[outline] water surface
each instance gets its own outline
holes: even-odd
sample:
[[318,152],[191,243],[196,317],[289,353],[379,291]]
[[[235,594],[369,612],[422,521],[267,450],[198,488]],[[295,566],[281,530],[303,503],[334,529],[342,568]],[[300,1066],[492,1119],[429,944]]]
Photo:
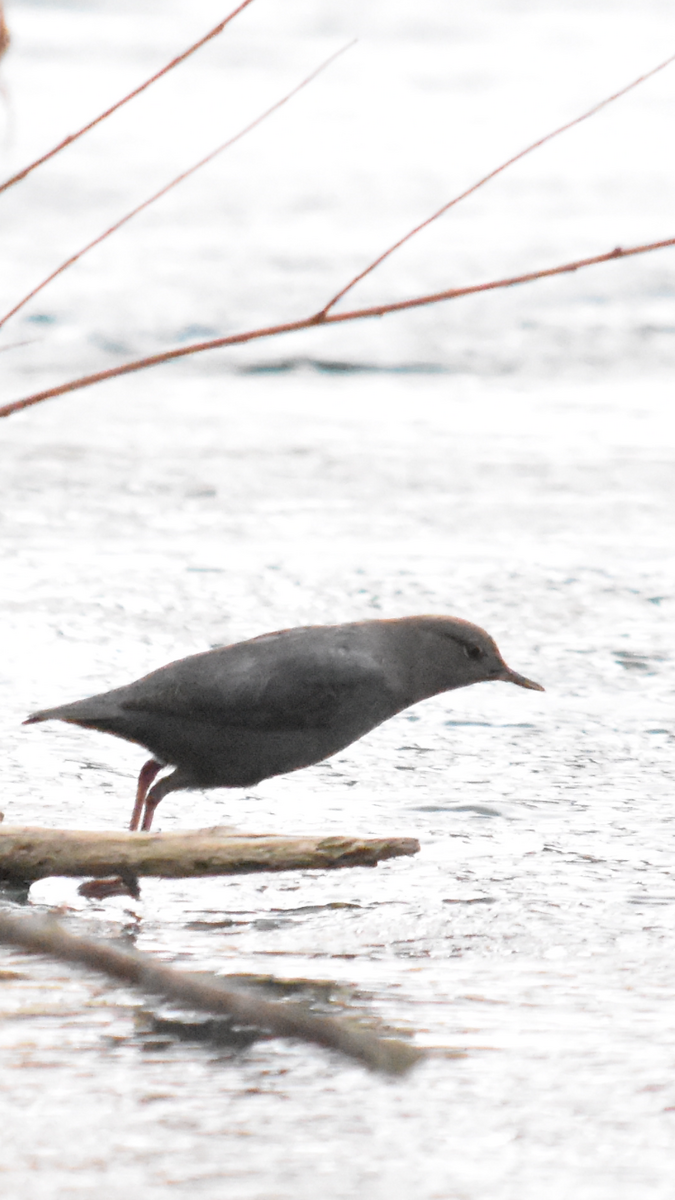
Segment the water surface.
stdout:
[[[671,416],[672,269],[666,259],[509,298],[319,337],[133,377],[31,410],[2,425],[2,805],[7,823],[113,830],[127,822],[141,751],[118,740],[64,726],[20,727],[27,711],[121,684],[173,658],[283,626],[425,612],[454,612],[489,628],[511,666],[546,685],[544,695],[492,683],[420,704],[329,762],[250,791],[170,795],[157,812],[163,830],[231,823],[250,831],[416,835],[422,853],[372,870],[144,883],[141,902],[84,903],[71,880],[47,880],[31,888],[30,905],[58,910],[74,927],[120,939],[186,969],[315,980],[320,1001],[411,1034],[430,1054],[408,1080],[390,1083],[314,1048],[264,1040],[240,1051],[182,1039],[152,1025],[146,999],[81,972],[5,952],[0,979],[3,1113],[2,1189],[7,1197],[191,1197],[466,1200],[670,1200],[675,1093],[672,650],[675,433]],[[366,133],[346,174],[345,77],[315,96],[335,118],[335,176],[307,152],[289,174],[255,175],[253,146],[201,192],[181,199],[47,294],[15,328],[41,341],[1,357],[11,395],[186,338],[309,307],[337,276],[380,238],[370,199],[394,226],[431,205],[451,181],[438,158],[426,175],[414,164],[397,193],[384,186],[395,157],[391,140],[369,159]],[[497,124],[514,138],[544,80],[511,76],[498,50],[528,32],[531,64],[546,47],[557,84],[569,63],[595,63],[608,26],[616,79],[658,59],[673,18],[665,9],[545,8],[476,5],[452,18],[431,2],[373,16],[348,81],[357,91],[381,71],[396,105],[399,76],[416,106],[455,88],[467,110],[506,89],[515,106]],[[648,146],[633,160],[608,156],[604,139],[575,166],[564,156],[566,197],[555,190],[561,160],[547,159],[504,190],[493,216],[477,208],[461,227],[467,273],[508,259],[503,231],[525,202],[518,261],[663,230],[666,190],[646,184]],[[58,97],[44,119],[66,129],[85,89],[131,81],[189,36],[184,12],[116,14],[104,4],[84,9],[15,7],[15,157],[23,161],[38,144],[36,77]],[[139,191],[177,167],[171,140],[127,143],[123,122],[25,188],[31,229],[12,198],[11,293],[71,246],[74,199],[94,227],[130,199],[128,184],[104,170],[107,154],[128,152]],[[271,4],[194,79],[213,87],[220,55],[237,54],[255,102],[257,53],[276,88],[283,88],[292,45],[293,70],[344,35],[355,8],[291,4],[286,18]],[[452,273],[446,232],[379,286],[421,290]],[[580,72],[569,84],[569,107],[580,107],[605,84]],[[635,106],[666,123],[671,94],[662,83]],[[283,128],[313,129],[300,106],[265,144],[266,155]],[[488,159],[500,138],[483,122]],[[220,14],[201,4],[204,28]],[[274,216],[263,237],[264,200]],[[65,60],[70,86],[56,87]]]

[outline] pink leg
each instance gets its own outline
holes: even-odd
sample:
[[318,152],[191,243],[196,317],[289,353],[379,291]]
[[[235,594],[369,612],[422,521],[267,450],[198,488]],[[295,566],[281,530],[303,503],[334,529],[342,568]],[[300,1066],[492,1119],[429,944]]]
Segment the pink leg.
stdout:
[[147,833],[151,828],[152,822],[156,808],[161,798],[161,796],[154,800],[154,798],[146,803],[142,827],[142,831]]
[[165,795],[172,791],[179,789],[185,786],[190,786],[189,777],[176,768],[170,775],[165,776],[152,786],[145,799],[145,807],[141,829],[144,833],[150,830],[156,808]]
[[[152,759],[145,764],[140,773],[138,783],[136,800],[130,828],[132,832],[137,830],[142,811],[143,817],[141,827],[142,831],[150,831],[155,810],[162,798],[169,792],[190,785],[190,776],[182,773],[177,769],[150,788],[153,780],[161,769],[163,765]],[[94,899],[101,899],[108,896],[124,894],[139,898],[138,879],[130,872],[121,877],[91,880],[82,884],[78,890],[84,896]]]
[[135,803],[129,827],[130,831],[138,831],[148,791],[157,774],[162,768],[162,764],[151,758],[142,768],[139,775]]

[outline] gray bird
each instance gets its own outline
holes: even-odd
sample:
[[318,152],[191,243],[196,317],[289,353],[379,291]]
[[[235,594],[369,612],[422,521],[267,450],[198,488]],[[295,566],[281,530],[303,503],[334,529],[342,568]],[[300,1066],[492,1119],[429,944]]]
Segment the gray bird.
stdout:
[[[392,716],[427,697],[483,681],[500,680],[538,691],[545,689],[507,667],[493,639],[483,629],[459,618],[429,615],[282,630],[173,662],[125,686],[86,699],[33,713],[24,724],[56,719],[105,732],[145,746],[153,755],[140,772],[130,829],[150,830],[156,806],[170,792],[183,789],[254,786],[266,778],[312,765],[338,752]],[[175,769],[150,786],[164,765]]]

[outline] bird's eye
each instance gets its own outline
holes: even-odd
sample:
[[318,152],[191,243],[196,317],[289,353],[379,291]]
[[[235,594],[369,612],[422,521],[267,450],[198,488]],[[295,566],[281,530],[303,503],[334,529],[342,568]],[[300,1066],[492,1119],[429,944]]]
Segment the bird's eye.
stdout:
[[464,648],[465,653],[470,659],[477,660],[483,656],[483,652],[480,647],[473,645],[466,645]]

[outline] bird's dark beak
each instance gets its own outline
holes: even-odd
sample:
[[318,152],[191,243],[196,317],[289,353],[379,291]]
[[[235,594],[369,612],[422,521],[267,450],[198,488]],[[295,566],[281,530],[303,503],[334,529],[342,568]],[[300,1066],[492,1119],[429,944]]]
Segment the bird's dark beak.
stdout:
[[499,678],[504,681],[509,682],[524,688],[543,692],[545,690],[543,686],[535,682],[530,680],[507,667]]

